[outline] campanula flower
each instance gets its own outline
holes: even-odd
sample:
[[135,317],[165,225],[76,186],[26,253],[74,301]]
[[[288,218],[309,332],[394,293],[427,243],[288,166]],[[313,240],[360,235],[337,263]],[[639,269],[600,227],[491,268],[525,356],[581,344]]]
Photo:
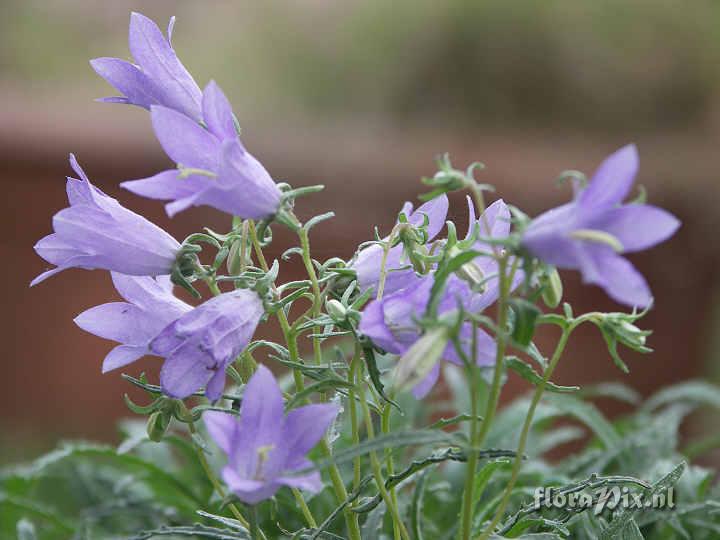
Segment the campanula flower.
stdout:
[[150,343],[152,353],[166,358],[160,373],[161,386],[166,394],[175,398],[185,398],[204,386],[206,395],[212,401],[219,399],[224,388],[227,367],[248,345],[264,312],[263,303],[256,292],[244,288],[218,295],[186,313],[163,329]]
[[[400,355],[407,353],[421,339],[422,329],[417,322],[425,315],[435,277],[430,275],[415,280],[412,286],[396,291],[370,303],[363,310],[359,328],[360,332],[371,339],[374,344],[389,353]],[[448,313],[458,308],[458,303],[466,300],[468,292],[468,284],[453,276],[448,282],[438,308],[438,314]],[[477,365],[490,365],[494,362],[496,346],[492,337],[482,330],[477,329]],[[413,389],[413,394],[418,398],[424,397],[436,383],[439,376],[440,367],[439,362],[434,362],[429,371]],[[461,326],[459,338],[468,356],[472,356],[470,349],[473,329],[470,323],[465,323]],[[450,362],[463,365],[453,344],[445,339],[444,351],[438,356]],[[482,294],[492,297],[481,302],[488,305],[497,299],[497,293],[491,291]],[[430,341],[427,348],[437,350],[438,344]]]
[[317,470],[303,475],[297,473],[313,465],[305,456],[320,440],[337,415],[339,409],[334,404],[313,404],[293,409],[285,415],[282,393],[270,370],[261,365],[245,387],[239,418],[227,413],[212,411],[204,413],[204,419],[209,433],[219,447],[228,457],[228,463],[222,471],[223,479],[230,489],[239,499],[248,504],[256,504],[273,496],[282,485],[314,492],[322,490],[322,481]]
[[162,33],[156,24],[150,19],[139,13],[132,12],[130,21],[129,34],[129,48],[135,63],[116,58],[97,58],[90,62],[95,71],[124,96],[103,98],[99,101],[132,104],[148,109],[153,105],[161,105],[179,112],[198,122],[202,120],[201,107],[201,91],[197,84],[178,58],[171,44],[174,17],[170,20],[167,39]]
[[192,206],[208,205],[222,211],[247,219],[262,219],[270,217],[276,213],[281,201],[281,191],[261,163],[248,152],[239,140],[230,103],[217,84],[211,81],[203,92],[202,103],[203,115],[207,129],[186,116],[166,107],[158,106],[151,107],[152,124],[157,137],[168,156],[177,163],[178,168],[167,170],[145,179],[123,182],[121,186],[139,195],[154,199],[173,200],[165,206],[170,217]]
[[36,252],[44,259],[57,267],[41,274],[31,282],[32,286],[61,271],[73,267],[88,269],[104,269],[130,275],[152,276],[169,275],[181,245],[173,237],[143,217],[125,208],[115,199],[106,195],[91,183],[72,154],[69,162],[80,179],[68,177],[66,188],[70,206],[58,212],[53,218],[54,233],[43,238],[35,246]]
[[532,221],[524,233],[523,244],[532,254],[547,263],[563,268],[580,270],[584,282],[600,285],[612,299],[625,305],[644,308],[651,304],[652,298],[651,292],[644,278],[622,254],[644,250],[665,240],[674,234],[680,223],[673,215],[657,207],[640,203],[622,204],[631,188],[638,169],[638,157],[635,145],[628,145],[609,156],[599,167],[585,189],[578,188],[573,201],[544,213]]
[[116,289],[125,301],[107,303],[88,309],[76,317],[73,321],[83,330],[103,338],[121,343],[109,352],[104,360],[102,368],[103,373],[128,365],[143,356],[151,353],[148,345],[165,327],[192,309],[189,305],[172,295],[172,283],[167,275],[156,278],[144,276],[129,276],[113,272],[112,279]]
[[[435,238],[443,228],[448,210],[448,198],[444,194],[423,204],[414,211],[412,203],[406,202],[401,210],[406,216],[409,223],[414,226],[421,226],[427,217],[427,237],[428,242]],[[360,250],[350,267],[356,271],[358,285],[362,291],[375,288],[379,283],[382,265],[383,247],[377,244],[373,244]],[[408,285],[416,275],[404,254],[403,244],[389,249],[385,265],[386,275],[384,289],[384,293],[391,293]]]

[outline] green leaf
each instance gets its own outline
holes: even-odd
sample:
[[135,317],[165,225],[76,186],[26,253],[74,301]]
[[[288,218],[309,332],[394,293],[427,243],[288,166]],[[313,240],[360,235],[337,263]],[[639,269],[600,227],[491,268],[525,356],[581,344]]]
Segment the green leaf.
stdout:
[[425,470],[418,476],[413,494],[410,511],[411,525],[411,529],[415,540],[424,540],[424,536],[422,531],[423,527],[423,501],[428,478],[432,471],[430,470]]
[[612,448],[619,445],[622,439],[614,427],[600,412],[594,405],[582,401],[573,396],[558,394],[553,394],[546,397],[546,402],[556,410],[558,416],[572,416],[584,423],[594,431],[607,448]]
[[509,303],[514,314],[512,332],[511,336],[514,342],[521,347],[526,347],[530,344],[535,331],[536,322],[541,312],[539,308],[533,303],[521,298],[512,298]]
[[640,394],[632,388],[624,384],[615,382],[605,382],[583,387],[578,394],[584,398],[611,398],[633,405],[639,404],[641,400]]
[[456,435],[438,430],[412,430],[410,431],[399,431],[381,435],[348,448],[343,449],[335,453],[333,457],[319,462],[312,467],[298,471],[294,474],[306,474],[311,471],[324,469],[333,464],[340,465],[351,461],[357,457],[389,448],[400,448],[408,446],[441,444],[459,446],[465,446],[464,441]]
[[399,405],[385,394],[384,386],[381,380],[381,374],[376,362],[374,352],[371,346],[365,346],[363,349],[369,376],[374,387],[377,392],[386,402],[392,404],[399,412],[400,410]]
[[[528,364],[516,356],[509,356],[505,358],[505,364],[507,368],[511,369],[520,375],[524,379],[536,386],[543,384],[543,378]],[[577,392],[580,388],[576,386],[561,386],[548,381],[545,383],[545,388],[548,392],[565,393],[570,393]]]
[[641,407],[641,412],[650,412],[662,406],[679,402],[688,402],[697,405],[708,405],[716,408],[720,408],[720,387],[700,380],[691,380],[660,390],[649,398]]
[[161,536],[172,536],[201,538],[215,540],[252,540],[249,534],[234,530],[213,528],[198,524],[188,526],[166,526],[151,530],[144,531],[134,536],[128,538],[127,540],[147,540]]
[[[622,535],[626,532],[628,525],[636,512],[635,509],[627,509],[621,514],[614,518],[608,527],[603,530],[599,540],[613,540],[616,538],[626,538]],[[686,467],[686,462],[680,462],[675,468],[652,485],[650,489],[646,491],[645,496],[648,499],[667,490],[675,485],[682,475]]]

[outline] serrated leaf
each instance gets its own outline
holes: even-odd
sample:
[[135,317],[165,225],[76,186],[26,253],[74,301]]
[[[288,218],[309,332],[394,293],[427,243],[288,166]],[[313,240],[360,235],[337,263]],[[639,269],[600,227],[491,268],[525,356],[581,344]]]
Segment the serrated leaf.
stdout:
[[[531,366],[517,357],[513,356],[509,356],[505,358],[505,364],[507,368],[511,369],[527,381],[536,386],[543,383],[543,377],[538,374]],[[577,392],[580,388],[576,386],[561,386],[548,381],[543,384],[545,384],[545,388],[548,392],[565,393],[572,393]]]

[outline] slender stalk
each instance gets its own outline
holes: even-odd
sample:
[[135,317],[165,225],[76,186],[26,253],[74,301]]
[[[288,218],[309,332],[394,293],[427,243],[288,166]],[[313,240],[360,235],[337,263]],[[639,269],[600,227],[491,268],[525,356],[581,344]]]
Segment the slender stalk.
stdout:
[[261,538],[260,534],[260,530],[258,526],[258,521],[257,506],[253,504],[250,508],[250,535],[253,540],[258,540]]
[[[295,362],[299,361],[299,355],[296,338],[292,330],[284,310],[280,309],[277,314],[278,318],[288,349],[290,359]],[[328,469],[330,477],[338,504],[342,504],[348,497],[348,494],[337,466],[333,464]],[[350,540],[361,540],[358,516],[347,507],[343,512],[345,519]],[[250,237],[261,268],[267,272],[269,268],[258,240],[254,223],[250,222],[249,229]],[[293,370],[294,381],[298,392],[302,391],[305,387],[302,373],[298,370]],[[332,458],[332,452],[326,436],[319,443],[325,458]],[[319,294],[319,286],[315,277],[316,290]],[[315,275],[311,262],[312,274]],[[277,295],[277,291],[273,290],[273,294]]]
[[[352,385],[348,390],[348,404],[351,423],[351,436],[353,445],[358,445],[360,442],[359,428],[355,388],[358,384],[357,377],[358,368],[360,360],[360,347],[356,342],[355,347],[354,355],[351,361],[350,368],[348,372],[348,382]],[[359,456],[353,460],[353,491],[359,489],[362,474],[361,465],[362,458]]]
[[307,523],[310,528],[317,528],[317,524],[309,508],[300,491],[296,488],[292,488],[292,492],[295,498],[296,502],[300,508]]
[[[211,483],[215,491],[220,497],[221,499],[225,499],[226,493],[224,489],[207,461],[203,450],[193,442],[193,444],[200,463],[207,477]],[[238,509],[235,504],[231,503],[227,505],[234,517],[245,527],[249,529],[250,524],[243,516]],[[188,425],[190,431],[193,435],[198,433],[194,424],[191,420]]]
[[[313,318],[317,318],[321,315],[322,301],[321,293],[317,276],[311,257],[308,233],[306,229],[300,227],[298,234],[301,243],[302,255],[302,259],[308,275],[310,279],[314,299],[312,309],[312,314]],[[322,360],[322,355],[320,339],[315,336],[312,340],[313,346],[314,360],[316,364],[320,364]],[[312,330],[314,334],[319,334],[321,331],[320,327],[316,327]]]
[[[408,531],[403,523],[396,504],[393,501],[385,486],[380,460],[378,459],[377,455],[374,451],[369,453],[373,475],[379,492],[388,509],[390,510],[393,521],[393,528],[397,527],[400,538],[404,540],[411,540]],[[360,384],[358,390],[361,406],[363,410],[365,421],[368,440],[374,439],[374,429],[371,414],[365,394],[364,385]]]
[[478,431],[478,407],[477,384],[475,374],[478,370],[476,365],[471,366],[472,375],[470,390],[472,413],[473,417],[470,422],[471,438],[471,451],[468,457],[466,477],[461,514],[461,540],[470,540],[471,533],[474,493],[474,482],[478,459],[478,452],[490,428],[498,405],[502,378],[503,363],[507,341],[506,328],[508,313],[509,282],[507,274],[507,258],[503,256],[498,261],[499,286],[498,313],[498,328],[495,364],[490,394],[487,400],[483,423]]
[[537,386],[533,395],[531,402],[521,433],[514,461],[510,479],[507,485],[503,496],[497,508],[493,518],[480,537],[480,540],[487,540],[500,521],[512,495],[512,491],[517,480],[522,466],[523,458],[527,442],[535,411],[548,382],[563,353],[569,337],[576,325],[570,324],[563,329],[563,330],[550,362],[545,370],[542,381]]

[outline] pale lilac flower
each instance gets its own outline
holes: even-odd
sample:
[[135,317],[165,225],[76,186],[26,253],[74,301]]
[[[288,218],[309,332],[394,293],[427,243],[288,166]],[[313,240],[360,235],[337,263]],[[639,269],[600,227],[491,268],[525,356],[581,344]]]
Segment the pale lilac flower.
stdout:
[[651,304],[652,298],[651,292],[644,278],[622,254],[644,250],[669,238],[681,224],[674,216],[662,209],[646,204],[621,204],[631,189],[638,167],[638,157],[635,145],[628,145],[611,155],[602,163],[585,189],[578,189],[572,202],[548,211],[533,220],[525,231],[522,244],[535,256],[547,263],[563,268],[580,270],[584,282],[600,285],[612,299],[625,305],[644,308]]
[[166,358],[160,373],[161,386],[167,395],[177,398],[185,398],[204,386],[206,395],[212,401],[219,399],[224,388],[227,367],[248,345],[264,312],[263,303],[256,292],[244,288],[218,295],[186,313],[163,329],[150,343],[151,352]]
[[[444,227],[448,209],[448,198],[444,194],[423,204],[414,211],[412,203],[406,202],[401,211],[408,218],[408,222],[416,227],[422,225],[426,215],[428,221],[427,230],[428,242],[434,239]],[[376,288],[379,282],[382,264],[383,248],[376,243],[361,250],[350,267],[356,271],[358,284],[361,291]],[[403,252],[403,245],[397,245],[388,251],[385,267],[386,273],[384,289],[385,293],[391,293],[408,285],[414,278],[415,274]]]
[[[374,344],[389,353],[400,355],[404,354],[421,338],[422,330],[418,323],[425,313],[434,281],[434,276],[430,275],[414,281],[412,286],[397,291],[369,303],[363,311],[359,327],[360,332],[371,339]],[[442,315],[458,308],[459,303],[465,303],[468,299],[469,289],[466,283],[453,275],[449,280],[438,308],[438,314]],[[476,346],[477,364],[482,366],[491,365],[495,359],[496,346],[492,336],[478,328]],[[436,362],[424,379],[413,388],[413,394],[418,398],[424,397],[436,383],[439,376],[440,364]],[[473,329],[471,323],[464,323],[460,330],[460,340],[468,357],[472,357],[471,345]],[[462,362],[453,344],[448,342],[442,355],[443,359],[462,366]],[[489,297],[477,302],[488,305],[497,299],[496,289],[479,295]]]
[[207,129],[184,115],[165,107],[155,106],[151,107],[151,118],[156,135],[167,155],[177,164],[178,168],[167,170],[145,179],[123,182],[121,186],[139,195],[154,199],[173,200],[165,206],[170,217],[192,206],[206,205],[246,219],[262,219],[270,217],[276,213],[281,201],[281,191],[261,163],[244,148],[238,137],[230,104],[218,85],[211,81],[203,93],[202,102],[203,115]]
[[302,474],[298,472],[313,465],[305,456],[320,440],[337,415],[339,409],[334,404],[313,404],[294,409],[285,414],[282,393],[270,370],[261,365],[246,386],[243,395],[239,421],[234,415],[221,412],[205,412],[204,419],[209,433],[219,447],[228,457],[228,463],[222,471],[222,477],[229,488],[239,499],[248,504],[256,504],[273,496],[282,485],[318,493],[322,488],[322,482],[318,471]]
[[116,199],[110,197],[92,185],[72,154],[69,163],[81,179],[68,177],[66,189],[70,206],[58,212],[53,218],[54,233],[43,238],[35,246],[36,251],[44,260],[58,267],[41,274],[31,282],[31,287],[52,275],[68,268],[103,269],[130,275],[158,276],[170,274],[181,245],[167,233],[143,217],[121,206]]
[[111,350],[104,360],[102,368],[103,373],[128,365],[143,356],[151,353],[148,345],[165,327],[193,308],[189,305],[172,295],[173,286],[168,276],[162,276],[157,278],[129,276],[113,272],[112,279],[116,289],[127,302],[111,302],[88,309],[76,317],[73,321],[83,330],[103,338],[121,343]]
[[149,109],[153,105],[161,105],[180,112],[197,122],[201,121],[201,91],[197,84],[178,58],[171,44],[174,17],[170,20],[167,39],[162,33],[156,24],[150,19],[139,13],[132,12],[130,21],[129,34],[129,48],[136,64],[117,58],[97,58],[90,62],[95,71],[124,95],[120,97],[103,98],[99,101],[130,104]]

